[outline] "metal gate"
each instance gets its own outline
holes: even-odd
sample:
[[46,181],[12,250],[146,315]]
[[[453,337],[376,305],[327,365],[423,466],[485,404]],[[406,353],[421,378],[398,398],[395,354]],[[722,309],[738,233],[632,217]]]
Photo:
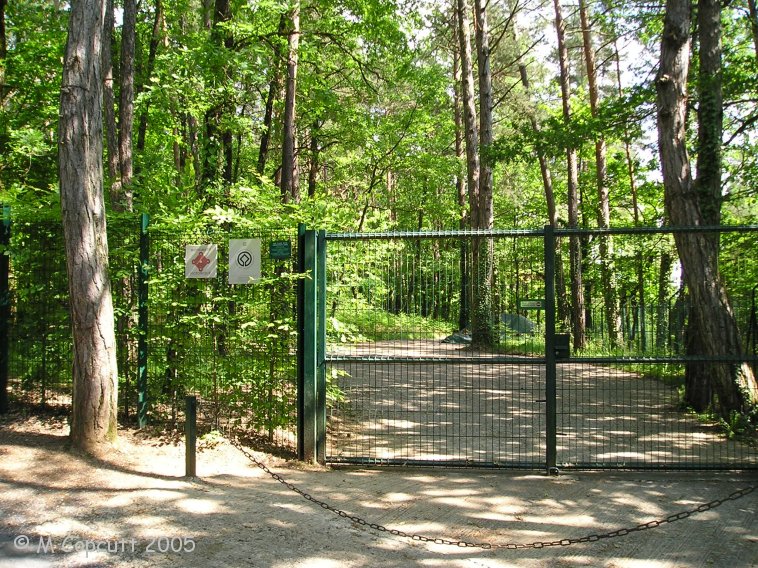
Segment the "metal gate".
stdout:
[[[673,251],[672,230],[656,228],[603,231],[556,230],[549,227],[537,230],[376,233],[330,233],[301,230],[301,265],[305,274],[300,299],[301,332],[300,355],[301,378],[299,450],[302,458],[334,463],[500,467],[556,470],[560,468],[757,468],[756,447],[738,437],[728,438],[715,422],[685,412],[680,405],[680,378],[686,363],[717,364],[697,354],[685,353],[683,333],[687,311],[684,298],[666,293],[666,263],[657,258]],[[572,353],[569,324],[570,286],[564,282],[571,238],[579,240],[586,255],[585,293],[601,287],[609,273],[634,274],[633,265],[646,261],[641,278],[662,282],[655,294],[624,295],[635,283],[615,282],[617,314],[611,314],[599,293],[590,296],[585,312],[587,340],[583,349]],[[613,252],[614,264],[608,267],[597,264],[601,245]],[[755,363],[755,353],[731,360],[719,359],[718,364]],[[475,261],[474,249],[489,256],[489,265]],[[736,306],[739,322],[750,319]],[[484,301],[471,302],[478,293],[487,295]],[[752,239],[758,233],[739,228]]]

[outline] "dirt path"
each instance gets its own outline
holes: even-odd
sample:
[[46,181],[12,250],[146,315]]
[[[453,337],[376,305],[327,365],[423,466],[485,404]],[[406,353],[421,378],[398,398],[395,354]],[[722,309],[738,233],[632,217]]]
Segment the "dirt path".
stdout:
[[[14,418],[0,422],[0,557],[1,567],[71,566],[294,567],[530,567],[577,566],[678,568],[758,566],[758,492],[680,521],[622,537],[587,544],[532,550],[491,551],[421,543],[381,534],[315,506],[253,466],[239,451],[223,440],[205,447],[198,456],[198,480],[183,479],[184,457],[182,446],[122,431],[118,449],[102,460],[74,456],[64,449],[68,427],[59,419]],[[308,468],[256,453],[276,471],[308,493],[363,518],[393,528],[436,537],[498,543],[550,541],[599,533],[658,519],[757,483],[756,474],[720,474],[586,473],[549,478],[540,475],[498,471],[391,468],[373,470]],[[29,536],[29,546],[18,546],[22,536]]]

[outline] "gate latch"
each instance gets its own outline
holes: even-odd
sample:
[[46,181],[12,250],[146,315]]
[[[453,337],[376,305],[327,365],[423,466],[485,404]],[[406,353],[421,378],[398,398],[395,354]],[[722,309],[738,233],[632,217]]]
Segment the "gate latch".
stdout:
[[554,339],[555,353],[556,359],[566,359],[570,358],[570,334],[566,333],[562,333],[560,334],[555,334]]

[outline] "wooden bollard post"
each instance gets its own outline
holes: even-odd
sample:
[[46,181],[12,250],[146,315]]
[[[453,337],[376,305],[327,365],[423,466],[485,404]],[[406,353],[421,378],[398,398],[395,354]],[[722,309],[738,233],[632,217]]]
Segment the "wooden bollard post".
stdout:
[[196,420],[197,416],[197,398],[194,396],[187,396],[185,400],[186,404],[185,419],[186,417],[185,428],[185,451],[186,455],[185,466],[185,477],[196,477],[196,450],[197,428]]

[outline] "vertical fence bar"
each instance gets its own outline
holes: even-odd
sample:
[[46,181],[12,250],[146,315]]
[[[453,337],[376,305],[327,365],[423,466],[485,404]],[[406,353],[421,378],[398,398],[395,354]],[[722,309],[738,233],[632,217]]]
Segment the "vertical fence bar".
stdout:
[[138,275],[138,341],[137,364],[137,390],[138,394],[137,413],[138,427],[143,429],[147,424],[148,390],[148,288],[149,266],[149,239],[148,235],[149,215],[143,212],[140,217],[140,253]]
[[10,313],[10,291],[9,284],[10,256],[6,249],[10,242],[11,221],[10,214],[10,207],[2,206],[2,225],[0,229],[0,245],[4,250],[0,251],[0,414],[8,413],[9,407],[8,392],[9,374],[10,339],[9,335]]
[[556,241],[553,226],[547,225],[544,229],[545,294],[545,352],[546,424],[546,467],[548,475],[557,473],[557,419],[556,382],[557,376],[555,342],[555,254]]
[[317,236],[317,340],[317,380],[316,389],[317,393],[316,406],[316,457],[318,462],[323,464],[326,460],[326,366],[325,362],[326,352],[326,231],[320,230]]

